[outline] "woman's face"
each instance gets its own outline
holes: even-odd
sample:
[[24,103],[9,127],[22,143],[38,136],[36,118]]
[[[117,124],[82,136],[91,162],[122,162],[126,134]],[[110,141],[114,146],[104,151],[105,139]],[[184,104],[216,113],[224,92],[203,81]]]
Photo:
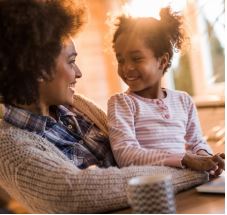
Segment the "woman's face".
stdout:
[[71,105],[73,102],[73,97],[75,90],[76,79],[81,77],[82,75],[79,69],[76,64],[76,59],[77,53],[73,42],[71,39],[64,42],[61,52],[57,58],[54,70],[54,76],[52,80],[50,81],[40,81],[39,89],[40,91],[40,102],[44,102],[44,104],[49,105]]

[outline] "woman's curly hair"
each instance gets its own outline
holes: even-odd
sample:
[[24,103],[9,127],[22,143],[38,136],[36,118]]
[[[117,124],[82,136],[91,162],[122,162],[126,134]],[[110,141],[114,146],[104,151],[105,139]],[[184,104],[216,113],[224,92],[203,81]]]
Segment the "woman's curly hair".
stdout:
[[41,78],[48,80],[53,76],[52,72],[55,65],[55,60],[60,53],[62,46],[62,42],[70,35],[74,35],[79,31],[85,20],[85,7],[80,0],[26,0],[0,0],[0,85],[0,95],[2,96],[4,104],[30,104],[36,101],[39,97],[38,86],[38,80]]
[[116,27],[117,27],[114,34],[113,39],[113,47],[119,35],[125,32],[131,34],[139,34],[149,48],[153,51],[156,58],[160,58],[163,54],[168,53],[169,55],[169,61],[167,66],[164,71],[165,72],[171,65],[171,61],[173,56],[173,52],[182,49],[183,45],[186,44],[185,41],[188,40],[183,24],[183,17],[177,13],[171,11],[170,7],[165,7],[160,10],[160,20],[150,17],[142,17],[136,18],[129,16],[123,15],[117,18]]

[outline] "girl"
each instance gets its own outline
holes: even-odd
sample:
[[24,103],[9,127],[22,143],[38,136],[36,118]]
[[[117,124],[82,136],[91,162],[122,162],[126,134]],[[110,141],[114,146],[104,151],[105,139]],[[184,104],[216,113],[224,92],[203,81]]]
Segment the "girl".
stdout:
[[[114,49],[118,63],[118,73],[122,80],[127,84],[129,88],[126,92],[114,95],[110,99],[108,103],[108,122],[110,135],[111,145],[116,161],[120,167],[132,165],[142,165],[146,164],[171,166],[176,167],[187,167],[197,170],[209,170],[211,174],[219,175],[224,167],[224,154],[212,156],[212,151],[203,138],[201,132],[195,106],[191,98],[187,93],[173,90],[166,89],[161,87],[161,78],[170,66],[174,50],[180,50],[185,39],[182,24],[182,16],[172,12],[168,6],[160,11],[160,20],[153,18],[136,18],[121,16],[114,35],[113,42]],[[185,147],[187,143],[191,153],[186,153]]]

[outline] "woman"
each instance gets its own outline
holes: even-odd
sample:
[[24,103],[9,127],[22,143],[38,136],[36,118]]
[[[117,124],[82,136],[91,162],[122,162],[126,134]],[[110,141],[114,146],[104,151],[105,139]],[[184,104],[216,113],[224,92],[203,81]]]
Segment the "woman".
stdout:
[[83,23],[85,12],[84,8],[78,1],[64,0],[59,1],[51,0],[46,1],[36,0],[0,0],[0,94],[2,95],[5,108],[3,119],[0,123],[0,184],[13,198],[17,200],[32,213],[82,213],[86,212],[93,213],[119,209],[128,206],[126,194],[127,180],[134,176],[155,174],[160,171],[172,174],[174,187],[176,192],[203,182],[207,180],[207,174],[185,170],[163,167],[131,167],[120,169],[113,167],[115,163],[109,145],[105,114],[91,102],[78,95],[74,95],[74,88],[77,80],[82,74],[75,63],[77,52],[71,37],[80,30]]

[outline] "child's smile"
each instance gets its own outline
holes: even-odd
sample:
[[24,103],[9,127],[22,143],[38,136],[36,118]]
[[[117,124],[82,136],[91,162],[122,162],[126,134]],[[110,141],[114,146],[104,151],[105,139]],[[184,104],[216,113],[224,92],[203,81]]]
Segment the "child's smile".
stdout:
[[132,71],[128,72],[125,72],[123,76],[124,77],[122,77],[125,82],[129,84],[131,84],[127,82],[132,82],[136,81],[140,78],[140,74],[135,70]]
[[[119,75],[122,79],[129,87],[132,91],[136,93],[149,98],[150,96],[154,97],[154,92],[158,92],[160,87],[161,79],[163,75],[163,70],[160,66],[160,58],[156,58],[153,53],[151,49],[146,46],[143,39],[140,38],[137,34],[129,36],[128,34],[122,33],[117,39],[115,45],[115,49],[116,55],[118,62],[118,71]],[[155,97],[159,97],[156,94]]]

